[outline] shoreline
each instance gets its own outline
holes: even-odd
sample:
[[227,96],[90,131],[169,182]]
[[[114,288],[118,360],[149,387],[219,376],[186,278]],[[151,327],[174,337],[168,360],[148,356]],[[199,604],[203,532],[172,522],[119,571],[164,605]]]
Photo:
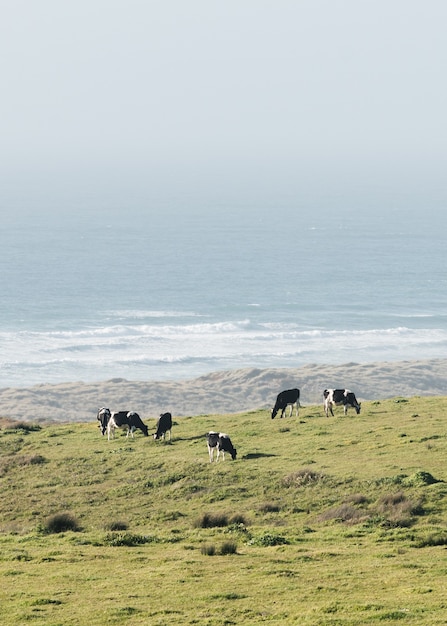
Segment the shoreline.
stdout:
[[97,410],[104,405],[112,410],[135,410],[144,420],[155,419],[163,412],[170,411],[175,418],[195,415],[236,413],[264,408],[268,411],[273,406],[276,396],[281,390],[294,387],[301,388],[301,405],[322,404],[322,393],[325,388],[337,387],[348,388],[355,392],[359,400],[377,400],[395,397],[428,396],[438,396],[447,395],[447,359],[430,359],[413,361],[377,362],[364,364],[352,363],[341,365],[310,364],[296,368],[278,368],[260,369],[252,368],[218,371],[189,380],[167,381],[131,381],[120,378],[95,383],[73,382],[54,384],[41,384],[23,388],[0,388],[1,418],[15,421],[46,422],[96,422]]

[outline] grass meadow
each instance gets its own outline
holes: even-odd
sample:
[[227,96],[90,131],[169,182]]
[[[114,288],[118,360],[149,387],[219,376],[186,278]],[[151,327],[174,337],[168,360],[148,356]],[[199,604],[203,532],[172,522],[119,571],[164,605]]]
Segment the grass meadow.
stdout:
[[[0,423],[0,619],[3,626],[30,624],[38,626],[155,625],[244,625],[267,624],[327,626],[331,625],[408,624],[429,626],[447,623],[447,442],[446,425],[447,397],[415,397],[363,403],[361,415],[336,409],[334,417],[325,418],[321,405],[302,408],[298,417],[271,420],[269,411],[175,418],[172,442],[156,441],[137,432],[132,440],[119,433],[112,442],[101,436],[94,415],[90,424]],[[209,464],[205,435],[211,429],[229,433],[238,451],[237,460]],[[143,420],[153,429],[156,420]]]

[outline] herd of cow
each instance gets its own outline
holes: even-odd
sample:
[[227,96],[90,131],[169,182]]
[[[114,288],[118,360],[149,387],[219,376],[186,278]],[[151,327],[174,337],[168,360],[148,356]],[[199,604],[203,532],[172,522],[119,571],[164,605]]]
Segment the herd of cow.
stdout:
[[[111,412],[107,407],[103,407],[98,410],[97,417],[102,436],[107,432],[109,440],[114,438],[116,428],[126,428],[127,436],[133,437],[135,430],[140,429],[145,436],[149,436],[148,428],[135,411],[123,411]],[[357,400],[355,394],[347,389],[325,389],[323,393],[324,401],[324,410],[327,418],[330,412],[333,417],[333,407],[343,405],[345,416],[349,407],[353,407],[358,415],[362,406]],[[225,460],[225,452],[230,453],[232,460],[236,459],[237,451],[234,447],[229,436],[225,433],[210,431],[207,435],[207,444],[210,462],[213,462],[215,451],[217,462],[222,453],[222,460]],[[296,388],[280,392],[271,413],[272,420],[281,411],[280,418],[284,417],[287,407],[290,407],[289,417],[292,416],[294,406],[297,416],[300,405],[300,390]],[[165,439],[167,432],[171,441],[172,419],[171,413],[167,412],[160,415],[156,426],[156,430],[153,434],[154,439]]]

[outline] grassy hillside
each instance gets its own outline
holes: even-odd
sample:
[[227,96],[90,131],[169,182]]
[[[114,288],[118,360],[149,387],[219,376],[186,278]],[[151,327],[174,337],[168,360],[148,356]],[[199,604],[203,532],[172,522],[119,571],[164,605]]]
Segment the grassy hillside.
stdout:
[[[397,399],[363,403],[362,413],[326,418],[320,406],[301,409],[299,417],[271,420],[267,411],[227,415],[176,418],[172,443],[145,438],[138,432],[133,440],[119,434],[113,442],[100,435],[96,423],[39,425],[4,422],[0,431],[0,470],[2,493],[0,504],[0,615],[3,626],[25,624],[93,626],[105,624],[206,625],[274,623],[288,625],[446,624],[447,618],[445,583],[447,568],[447,476],[446,398]],[[209,464],[205,435],[208,430],[222,430],[230,434],[239,454],[237,460]]]

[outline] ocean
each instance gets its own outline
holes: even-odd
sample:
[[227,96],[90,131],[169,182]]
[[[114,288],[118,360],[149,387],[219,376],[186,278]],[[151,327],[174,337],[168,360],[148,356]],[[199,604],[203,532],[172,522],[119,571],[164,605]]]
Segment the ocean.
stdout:
[[72,381],[94,382],[116,378],[139,381],[189,379],[216,371],[240,368],[297,367],[313,363],[343,364],[445,358],[447,354],[447,287],[446,256],[447,212],[440,210],[373,207],[365,211],[355,206],[334,210],[319,206],[228,206],[196,207],[187,199],[167,205],[141,201],[106,203],[91,198],[81,206],[64,205],[3,206],[0,258],[0,387],[17,387]]

